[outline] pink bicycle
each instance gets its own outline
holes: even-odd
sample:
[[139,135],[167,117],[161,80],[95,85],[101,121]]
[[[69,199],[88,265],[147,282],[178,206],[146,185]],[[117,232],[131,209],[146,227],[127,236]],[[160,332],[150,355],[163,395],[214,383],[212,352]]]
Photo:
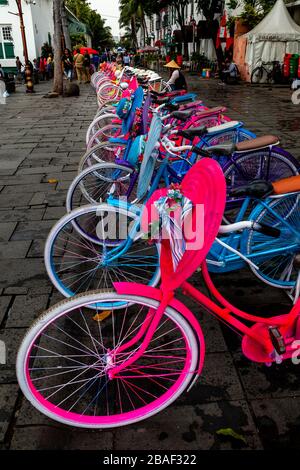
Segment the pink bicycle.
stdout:
[[[161,238],[161,261],[162,280],[160,288],[122,282],[114,284],[115,290],[90,291],[63,301],[43,313],[30,328],[23,340],[17,357],[17,374],[20,386],[25,395],[36,408],[51,418],[70,425],[89,428],[106,428],[130,424],[149,417],[162,410],[179,397],[186,389],[190,389],[200,375],[203,367],[205,355],[205,342],[200,324],[191,311],[175,297],[176,288],[181,287],[185,293],[211,312],[242,336],[242,350],[246,357],[255,362],[264,363],[278,362],[292,357],[300,338],[300,325],[299,320],[300,302],[296,303],[288,314],[264,318],[248,314],[234,307],[217,291],[210,278],[205,261],[206,256],[219,230],[225,204],[225,181],[220,165],[211,159],[202,159],[187,173],[180,187],[172,191],[183,203],[185,239],[178,244],[172,237],[179,217],[170,202],[172,193],[167,189],[161,189],[155,192],[147,204],[149,211],[143,215],[143,228],[147,231],[150,221],[152,229],[162,221],[163,228],[171,236]],[[207,286],[215,301],[210,299],[186,281],[200,265]],[[187,249],[186,239],[191,243],[200,234],[195,230],[200,219],[196,209],[200,204],[204,209],[204,215],[201,221],[204,240],[196,249]],[[140,264],[137,268],[137,275],[145,268]]]

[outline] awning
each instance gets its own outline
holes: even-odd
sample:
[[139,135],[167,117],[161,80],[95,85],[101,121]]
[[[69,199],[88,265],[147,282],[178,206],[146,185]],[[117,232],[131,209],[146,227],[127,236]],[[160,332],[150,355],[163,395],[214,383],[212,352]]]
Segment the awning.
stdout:
[[86,34],[91,35],[91,31],[89,29],[87,25],[79,21],[77,17],[67,8],[66,7],[66,11],[68,23],[68,27],[70,34]]
[[80,52],[81,54],[85,54],[87,52],[88,54],[99,55],[99,52],[97,50],[90,48],[86,47],[82,47],[81,49],[80,47]]

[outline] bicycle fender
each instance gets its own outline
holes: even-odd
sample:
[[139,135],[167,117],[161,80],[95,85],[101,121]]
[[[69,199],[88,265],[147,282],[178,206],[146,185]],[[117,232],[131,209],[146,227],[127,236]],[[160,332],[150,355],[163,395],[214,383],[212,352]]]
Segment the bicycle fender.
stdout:
[[[179,311],[182,316],[189,322],[197,336],[199,342],[201,346],[200,349],[199,361],[196,373],[198,375],[200,375],[203,368],[204,363],[205,351],[205,342],[204,337],[201,326],[196,318],[192,312],[181,302],[177,299],[173,298],[169,303],[170,306]],[[113,285],[117,293],[121,295],[128,294],[138,296],[143,296],[155,299],[155,300],[160,301],[162,298],[162,291],[156,288],[137,283],[115,282]]]

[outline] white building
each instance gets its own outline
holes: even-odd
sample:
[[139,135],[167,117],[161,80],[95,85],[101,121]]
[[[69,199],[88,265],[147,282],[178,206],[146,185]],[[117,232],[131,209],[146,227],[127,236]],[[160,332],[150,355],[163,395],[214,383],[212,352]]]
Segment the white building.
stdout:
[[[173,38],[175,33],[175,43],[176,41],[176,35],[180,35],[179,31],[180,27],[176,21],[176,15],[175,8],[169,6],[161,11],[159,15],[155,15],[151,18],[146,18],[148,36],[152,46],[163,44],[162,52],[165,52],[169,43],[174,42]],[[189,0],[185,14],[185,24],[187,25],[191,24],[191,20],[194,20],[195,24],[198,25],[205,22],[205,18],[202,13],[197,11],[197,2],[194,0]],[[199,39],[200,45],[199,49],[200,53],[205,54],[210,59],[215,59],[215,50],[211,39]],[[228,0],[220,0],[219,12],[215,17],[218,21],[226,10],[226,12],[228,17],[238,15],[242,7],[242,1],[236,10],[229,10],[228,5]],[[194,42],[193,39],[193,34],[189,34],[189,53],[191,54],[193,51],[196,33],[194,31]],[[139,40],[141,46],[144,46],[143,39],[144,35],[141,29]]]
[[[51,43],[53,36],[53,23],[52,0],[22,0],[23,17],[24,21],[29,60],[32,60],[41,55],[41,47],[46,42]],[[0,0],[0,62],[3,68],[7,69],[11,69],[15,68],[16,61],[15,57],[19,55],[21,62],[24,62],[24,58],[19,16],[12,14],[18,12],[17,6],[15,0]]]

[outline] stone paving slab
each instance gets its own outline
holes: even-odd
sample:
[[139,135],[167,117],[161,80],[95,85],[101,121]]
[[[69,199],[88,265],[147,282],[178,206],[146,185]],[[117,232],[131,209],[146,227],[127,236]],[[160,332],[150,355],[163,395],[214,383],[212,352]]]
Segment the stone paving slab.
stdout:
[[1,295],[0,300],[0,325],[1,325],[5,317],[9,306],[11,302],[12,297],[8,295]]
[[0,411],[1,409],[0,418],[0,442],[3,442],[11,420],[11,410],[14,406],[15,402],[15,397],[18,390],[17,385],[1,385],[0,404]]
[[293,399],[279,398],[281,399],[266,399],[251,401],[251,405],[256,417],[257,426],[259,431],[260,438],[265,450],[274,450],[276,451],[290,449],[299,450],[300,446],[300,415],[299,411],[300,407],[300,400],[298,397]]
[[49,295],[47,294],[40,295],[29,295],[25,296],[21,295],[16,296],[10,310],[5,324],[6,328],[20,328],[29,327],[32,323],[47,307]]
[[[261,444],[256,434],[256,430],[249,410],[245,402],[237,401],[229,402],[211,403],[194,407],[190,406],[184,406],[184,413],[181,407],[173,406],[148,420],[128,427],[125,432],[119,428],[115,433],[115,450],[136,450],[140,449],[147,450],[166,450],[170,449],[183,450],[219,450],[240,449],[261,449]],[[227,427],[232,426],[245,440],[240,441],[219,436],[216,432],[224,427],[225,422]]]
[[0,241],[8,241],[11,237],[17,225],[17,223],[15,222],[1,222],[0,225]]
[[25,258],[30,246],[31,242],[25,241],[12,241],[12,240],[8,242],[0,242],[0,258],[5,259],[14,259]]
[[106,431],[89,431],[78,429],[71,431],[69,427],[57,427],[53,426],[38,426],[32,427],[28,426],[22,427],[17,426],[12,440],[11,447],[12,450],[29,450],[33,449],[46,450],[97,450],[100,448],[103,450],[109,450],[113,448],[113,433]]

